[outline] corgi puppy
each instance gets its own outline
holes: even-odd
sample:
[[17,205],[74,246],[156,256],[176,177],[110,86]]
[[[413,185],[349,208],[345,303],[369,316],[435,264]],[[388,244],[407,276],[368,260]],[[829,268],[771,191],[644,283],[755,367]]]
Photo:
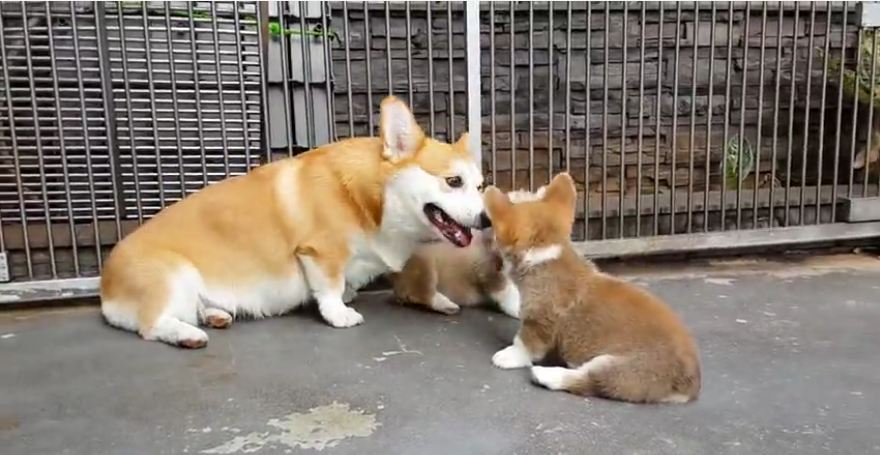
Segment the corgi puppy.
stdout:
[[[561,173],[552,180],[540,200],[516,204],[496,188],[490,186],[485,193],[485,204],[507,272],[518,287],[521,297],[521,325],[512,345],[496,353],[491,360],[500,369],[530,367],[533,381],[549,389],[638,403],[684,403],[697,399],[701,389],[701,369],[695,342],[676,315],[659,299],[637,286],[602,273],[590,262],[579,256],[570,243],[577,196],[573,180],[567,173]],[[552,353],[568,366],[564,367],[531,366]]]
[[415,248],[424,242],[441,239],[457,247],[467,247],[472,242],[472,231],[483,219],[482,174],[468,146],[467,133],[452,145],[426,137],[407,106],[396,98],[388,96],[380,105],[380,138],[353,138],[325,145],[292,158],[262,166],[245,175],[220,181],[166,208],[116,245],[106,262],[101,278],[101,303],[103,316],[110,325],[139,333],[144,338],[189,348],[205,347],[209,337],[198,325],[227,328],[235,316],[265,317],[285,313],[314,299],[323,318],[333,327],[351,327],[364,322],[361,314],[346,305],[360,288],[381,274],[401,270]]
[[[519,318],[520,296],[516,287],[502,270],[502,260],[496,246],[491,228],[474,232],[474,240],[469,247],[459,248],[440,242],[420,246],[406,264],[401,272],[390,275],[395,297],[400,303],[425,307],[444,314],[454,314],[459,312],[462,305],[467,307],[490,303],[497,305],[502,312],[514,318]],[[541,199],[545,186],[535,192],[521,191],[508,192],[508,198],[514,203]]]

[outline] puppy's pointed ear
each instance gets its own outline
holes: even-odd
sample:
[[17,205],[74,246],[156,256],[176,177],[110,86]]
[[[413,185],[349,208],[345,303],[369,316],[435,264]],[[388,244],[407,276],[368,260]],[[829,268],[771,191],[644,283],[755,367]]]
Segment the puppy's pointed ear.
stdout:
[[383,143],[383,158],[393,162],[410,157],[421,147],[425,139],[424,134],[407,105],[393,96],[388,96],[382,102],[380,108],[380,137]]
[[486,210],[490,219],[494,224],[497,219],[505,217],[512,204],[508,196],[494,186],[490,186],[485,189],[483,197]]
[[568,211],[569,211],[572,217],[574,216],[576,200],[577,200],[577,192],[574,181],[568,173],[563,172],[555,176],[544,192],[542,200],[546,202],[551,202],[558,205]]

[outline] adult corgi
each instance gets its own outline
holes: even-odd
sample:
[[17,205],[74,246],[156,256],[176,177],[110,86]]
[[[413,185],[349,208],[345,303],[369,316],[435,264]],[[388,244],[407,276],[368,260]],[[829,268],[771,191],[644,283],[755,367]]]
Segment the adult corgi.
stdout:
[[236,316],[264,317],[285,313],[314,299],[324,320],[334,327],[350,327],[363,323],[363,316],[347,305],[358,289],[383,273],[400,271],[417,245],[440,238],[458,247],[467,247],[472,239],[471,229],[485,220],[481,187],[484,179],[469,147],[466,132],[454,145],[427,138],[407,106],[395,97],[387,97],[380,105],[380,137],[345,139],[216,183],[166,208],[120,242],[109,255],[101,279],[101,310],[108,324],[139,333],[144,338],[189,348],[205,347],[209,336],[198,325],[227,328]]

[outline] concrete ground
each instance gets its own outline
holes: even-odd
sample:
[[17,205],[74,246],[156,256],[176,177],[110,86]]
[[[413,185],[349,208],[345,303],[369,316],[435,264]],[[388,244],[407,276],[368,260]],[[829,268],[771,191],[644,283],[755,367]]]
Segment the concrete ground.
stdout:
[[704,389],[700,401],[684,406],[631,405],[546,391],[530,384],[525,370],[503,371],[491,366],[490,355],[510,341],[517,322],[490,310],[473,309],[451,317],[389,305],[387,293],[361,296],[355,305],[367,318],[364,326],[343,330],[329,328],[308,311],[269,320],[236,323],[229,331],[211,331],[207,349],[189,352],[146,341],[103,325],[95,307],[0,312],[0,452],[7,454],[307,453],[319,450],[336,454],[662,454],[880,454],[880,261],[868,256],[844,255],[783,262],[748,260],[702,263],[685,267],[665,265],[613,268],[668,300],[690,326],[702,350]]

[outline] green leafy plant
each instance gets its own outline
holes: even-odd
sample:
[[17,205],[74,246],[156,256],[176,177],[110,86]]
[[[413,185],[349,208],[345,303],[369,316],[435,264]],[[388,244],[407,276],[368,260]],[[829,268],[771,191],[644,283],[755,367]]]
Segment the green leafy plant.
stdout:
[[740,182],[744,180],[752,171],[754,167],[756,158],[753,148],[746,138],[741,139],[737,134],[728,139],[725,145],[724,154],[724,164],[726,168],[724,171],[725,185],[729,188],[736,188]]
[[292,35],[301,36],[306,36],[314,38],[322,38],[330,40],[337,40],[339,39],[336,33],[331,29],[324,30],[322,26],[318,25],[310,29],[305,30],[286,28],[284,28],[279,21],[271,21],[268,25],[269,34],[276,37]]
[[[853,69],[843,68],[843,84],[842,89],[845,95],[852,99],[856,99],[860,102],[866,104],[874,103],[875,107],[880,108],[880,61],[875,62],[880,56],[880,36],[876,36],[876,31],[866,29],[863,33],[859,49],[859,64]],[[837,58],[828,58],[829,79],[837,82],[841,69],[841,60]],[[819,48],[819,54],[824,52]],[[872,79],[872,71],[874,74]]]

